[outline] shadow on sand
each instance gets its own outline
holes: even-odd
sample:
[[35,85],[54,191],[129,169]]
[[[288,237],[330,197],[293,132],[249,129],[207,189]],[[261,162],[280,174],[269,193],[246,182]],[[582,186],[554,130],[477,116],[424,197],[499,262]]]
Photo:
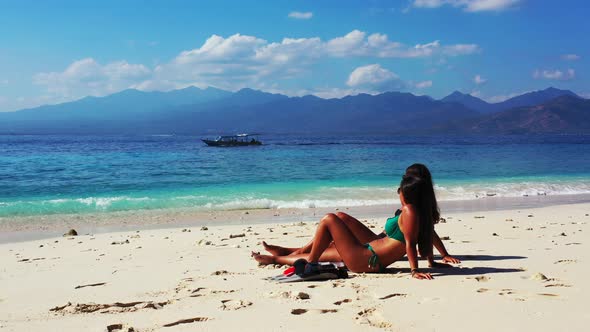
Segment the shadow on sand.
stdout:
[[483,255],[460,255],[458,256],[452,256],[457,258],[462,261],[486,261],[505,260],[509,260],[524,259],[528,257],[523,256],[505,256]]
[[[448,268],[426,268],[420,269],[426,272],[430,272],[433,276],[454,275],[463,275],[467,276],[474,275],[481,275],[499,273],[512,273],[523,272],[524,270],[517,268],[484,267],[450,267]],[[528,258],[524,256],[517,256],[473,255],[459,255],[454,256],[463,262],[488,261],[515,260]],[[406,273],[410,273],[410,268],[387,268],[384,273],[397,273],[401,272]],[[440,256],[435,258],[436,259],[440,260]],[[407,257],[401,260],[407,260]]]
[[[430,268],[424,268],[420,271],[431,273],[434,277],[438,276],[453,275],[462,275],[466,276],[477,275],[493,274],[500,273],[513,273],[524,272],[525,270],[518,268],[506,268],[484,267],[453,267],[449,268],[440,268],[436,269]],[[395,274],[401,272],[410,274],[410,268],[388,268],[383,272],[386,274]]]
[[[462,261],[490,261],[511,260],[524,259],[528,257],[523,256],[505,256],[483,255],[454,255],[452,256]],[[407,261],[407,255],[401,259],[398,261]],[[438,256],[435,256],[434,259],[440,261],[442,257]]]

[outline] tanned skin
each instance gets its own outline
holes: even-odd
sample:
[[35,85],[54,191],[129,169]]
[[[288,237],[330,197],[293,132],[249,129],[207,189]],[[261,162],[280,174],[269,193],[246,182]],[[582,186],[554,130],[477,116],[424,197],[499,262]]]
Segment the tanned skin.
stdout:
[[[419,230],[419,224],[414,206],[405,202],[403,194],[399,194],[402,205],[402,213],[398,223],[405,238],[405,244],[400,241],[373,232],[359,221],[343,213],[334,214],[330,213],[321,219],[313,239],[308,246],[290,251],[295,248],[285,248],[264,244],[266,249],[278,253],[289,253],[285,255],[263,255],[253,252],[252,256],[261,264],[291,264],[299,258],[306,258],[308,262],[329,261],[343,261],[352,272],[378,272],[380,268],[368,266],[368,261],[372,254],[363,244],[370,243],[378,256],[382,266],[387,266],[407,255],[411,270],[418,269],[417,241]],[[437,235],[438,241],[433,238],[433,245],[442,253],[444,262],[459,263],[458,259],[450,257],[442,245],[442,249],[436,244],[443,245]],[[433,279],[430,274],[415,271],[412,276],[417,279]],[[451,266],[447,264],[434,262],[432,254],[427,259],[431,267]],[[305,252],[309,247],[309,253]]]

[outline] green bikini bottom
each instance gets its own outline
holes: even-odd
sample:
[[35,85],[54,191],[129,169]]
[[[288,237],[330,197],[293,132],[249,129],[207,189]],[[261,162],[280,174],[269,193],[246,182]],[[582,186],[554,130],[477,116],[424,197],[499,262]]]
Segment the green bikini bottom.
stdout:
[[364,248],[365,247],[372,252],[372,256],[369,259],[368,263],[368,267],[372,269],[376,267],[380,270],[378,271],[384,271],[385,268],[380,264],[379,258],[375,251],[370,244],[371,243],[368,243],[364,244]]

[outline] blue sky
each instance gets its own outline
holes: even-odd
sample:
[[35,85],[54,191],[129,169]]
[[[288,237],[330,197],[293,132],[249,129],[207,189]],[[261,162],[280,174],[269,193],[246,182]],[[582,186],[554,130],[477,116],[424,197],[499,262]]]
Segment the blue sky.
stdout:
[[73,100],[89,95],[102,96],[129,88],[166,91],[191,85],[235,90],[246,87],[291,95],[314,94],[323,97],[336,97],[363,92],[370,93],[398,90],[440,98],[457,90],[494,102],[525,92],[553,86],[570,90],[590,98],[589,71],[590,25],[587,20],[590,6],[586,1],[506,0],[457,0],[273,1],[97,1],[93,3],[78,1],[22,1],[0,1],[0,112]]

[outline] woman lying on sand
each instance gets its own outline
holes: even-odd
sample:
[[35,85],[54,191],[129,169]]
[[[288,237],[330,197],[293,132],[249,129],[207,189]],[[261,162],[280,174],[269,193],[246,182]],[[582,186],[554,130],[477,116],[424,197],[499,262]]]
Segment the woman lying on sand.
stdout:
[[[431,267],[448,267],[449,265],[434,262],[432,251],[433,243],[444,258],[442,262],[459,263],[459,261],[448,254],[441,241],[434,231],[434,223],[440,218],[429,171],[424,165],[414,164],[407,169],[398,191],[402,205],[401,214],[396,213],[396,217],[388,219],[383,234],[375,234],[361,222],[345,213],[329,214],[322,219],[312,242],[302,248],[286,248],[264,244],[266,249],[274,255],[272,256],[253,253],[253,257],[261,264],[291,264],[302,257],[312,263],[319,261],[343,261],[352,272],[379,272],[392,263],[400,259],[407,253],[412,271],[412,276],[419,279],[431,279],[430,273],[418,273],[416,243],[419,247],[421,255],[427,258]],[[412,176],[419,173],[423,178]]]

